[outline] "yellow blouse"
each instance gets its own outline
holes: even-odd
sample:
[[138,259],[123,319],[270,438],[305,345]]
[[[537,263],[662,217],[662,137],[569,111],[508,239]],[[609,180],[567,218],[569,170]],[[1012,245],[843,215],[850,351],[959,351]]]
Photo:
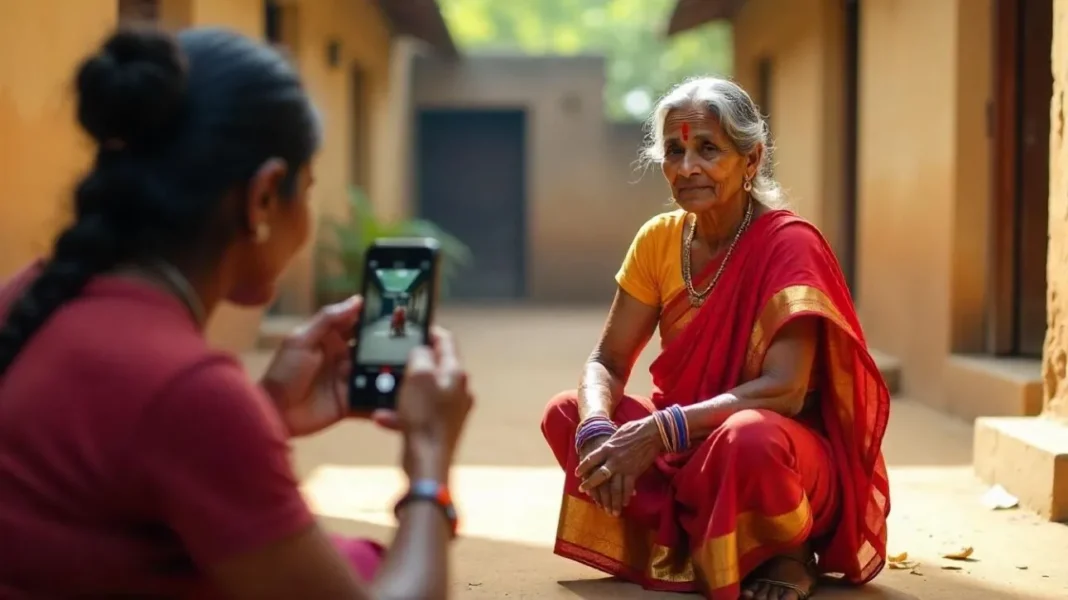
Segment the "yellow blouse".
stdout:
[[647,306],[662,307],[673,297],[684,289],[681,260],[683,230],[686,224],[686,212],[681,209],[657,215],[647,221],[640,229],[631,244],[621,266],[616,275],[616,281],[623,290]]

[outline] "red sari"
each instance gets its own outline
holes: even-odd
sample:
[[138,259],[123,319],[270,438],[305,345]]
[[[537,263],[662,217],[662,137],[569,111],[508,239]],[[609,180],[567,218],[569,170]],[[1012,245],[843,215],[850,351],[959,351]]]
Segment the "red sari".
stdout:
[[[764,355],[779,329],[799,316],[820,316],[822,325],[808,408],[795,420],[764,411],[743,411],[726,419],[712,434],[681,455],[663,455],[638,482],[636,495],[619,518],[596,507],[578,488],[574,435],[579,419],[575,391],[563,393],[551,402],[542,425],[544,434],[566,475],[555,553],[650,589],[685,592],[702,591],[713,600],[737,600],[742,581],[765,561],[808,540],[818,554],[818,570],[856,584],[868,582],[882,570],[886,554],[886,518],[889,512],[889,488],[881,447],[889,412],[889,393],[868,351],[843,277],[832,250],[813,225],[787,211],[772,211],[758,218],[741,238],[714,291],[700,308],[692,308],[685,292],[669,300],[661,309],[662,352],[650,367],[655,389],[650,400],[625,395],[612,417],[618,424],[646,417],[654,409],[700,402],[730,390],[760,375]],[[703,286],[720,266],[715,260],[697,278]]]

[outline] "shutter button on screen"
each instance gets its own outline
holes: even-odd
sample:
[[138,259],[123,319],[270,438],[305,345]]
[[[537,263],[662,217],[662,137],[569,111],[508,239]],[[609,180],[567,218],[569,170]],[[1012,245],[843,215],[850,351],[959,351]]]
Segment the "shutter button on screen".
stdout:
[[383,372],[378,375],[375,380],[375,384],[376,388],[380,393],[387,394],[393,391],[396,382],[394,376],[388,372]]

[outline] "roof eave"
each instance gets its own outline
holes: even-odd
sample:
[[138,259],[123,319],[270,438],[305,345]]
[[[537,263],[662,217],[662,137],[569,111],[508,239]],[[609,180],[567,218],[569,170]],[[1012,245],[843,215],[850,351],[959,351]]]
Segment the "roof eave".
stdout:
[[671,15],[666,32],[667,38],[694,29],[708,23],[719,20],[733,20],[745,0],[677,0]]
[[440,54],[454,58],[459,57],[460,53],[448,29],[438,4],[435,0],[373,0],[388,22],[393,35],[401,35],[410,36],[425,42]]

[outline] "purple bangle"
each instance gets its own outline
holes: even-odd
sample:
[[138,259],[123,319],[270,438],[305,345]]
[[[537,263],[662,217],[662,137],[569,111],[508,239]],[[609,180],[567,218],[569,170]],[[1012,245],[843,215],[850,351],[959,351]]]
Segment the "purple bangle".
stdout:
[[583,427],[576,436],[576,448],[581,449],[590,439],[601,436],[612,435],[617,429],[612,425],[601,423],[596,423]]
[[577,449],[581,449],[584,444],[593,438],[605,435],[612,435],[617,429],[615,425],[610,419],[598,415],[585,420],[580,424],[576,433],[575,444]]

